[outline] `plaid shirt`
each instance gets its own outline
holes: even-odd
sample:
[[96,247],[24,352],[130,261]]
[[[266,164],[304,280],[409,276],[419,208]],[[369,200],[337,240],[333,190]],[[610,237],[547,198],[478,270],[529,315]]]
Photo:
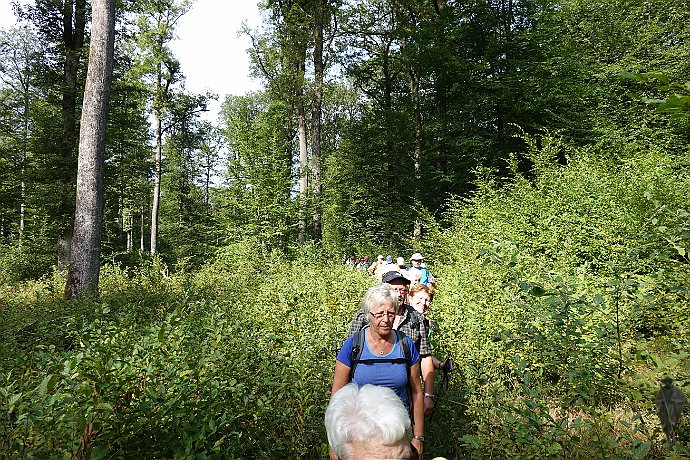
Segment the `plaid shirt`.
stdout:
[[[410,305],[406,305],[404,316],[397,329],[406,334],[413,342],[421,357],[431,354],[431,350],[428,333],[422,317]],[[367,319],[362,311],[359,309],[352,321],[349,333],[348,338],[352,336],[358,331],[362,329],[368,323]]]

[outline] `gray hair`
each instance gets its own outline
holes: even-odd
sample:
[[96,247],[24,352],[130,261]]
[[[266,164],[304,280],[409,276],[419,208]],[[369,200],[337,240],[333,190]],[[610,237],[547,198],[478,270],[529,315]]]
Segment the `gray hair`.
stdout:
[[372,286],[365,294],[360,303],[361,310],[364,314],[367,321],[369,321],[369,313],[373,307],[383,304],[384,302],[391,301],[397,312],[398,304],[398,294],[389,283],[383,283]]
[[364,444],[379,443],[385,445],[390,445],[410,440],[411,436],[411,422],[406,409],[399,397],[389,388],[369,384],[359,387],[354,383],[349,383],[333,395],[325,412],[325,423],[329,445],[340,459],[344,460],[353,459],[353,443]]

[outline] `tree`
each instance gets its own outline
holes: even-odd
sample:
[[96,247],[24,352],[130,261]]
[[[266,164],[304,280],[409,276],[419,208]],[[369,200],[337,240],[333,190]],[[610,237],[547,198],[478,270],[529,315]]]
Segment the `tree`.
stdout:
[[245,237],[252,239],[268,247],[286,247],[296,236],[294,219],[297,214],[293,192],[294,177],[292,173],[292,147],[285,123],[292,116],[292,107],[285,102],[273,101],[268,93],[256,93],[243,96],[228,97],[223,105],[221,114],[229,153],[226,186],[217,192],[216,201],[220,220],[225,228],[228,241],[235,241]]
[[[0,129],[2,140],[2,161],[7,162],[7,167],[3,167],[9,174],[1,180],[3,197],[0,201],[0,239],[16,237],[20,246],[25,236],[27,217],[26,213],[28,197],[28,179],[34,155],[31,148],[32,126],[32,116],[38,97],[33,76],[41,53],[40,42],[35,34],[27,27],[17,27],[6,30],[0,30],[0,76],[2,100],[1,109],[3,114]],[[17,228],[15,232],[8,229]]]
[[70,263],[64,295],[68,298],[75,298],[97,293],[100,268],[100,253],[103,194],[103,161],[105,146],[105,132],[113,64],[115,33],[115,0],[93,0],[92,7],[93,17],[89,59],[81,121],[79,145],[76,210]]
[[69,254],[74,213],[74,188],[76,169],[76,158],[78,131],[77,122],[80,91],[80,74],[84,44],[86,40],[87,4],[86,0],[36,0],[34,4],[17,9],[18,16],[33,23],[46,46],[46,53],[44,73],[41,77],[45,84],[57,89],[60,94],[60,139],[51,139],[51,154],[56,143],[59,147],[57,157],[53,161],[60,164],[59,173],[50,180],[56,185],[57,199],[56,216],[57,234],[57,264],[59,269],[66,269],[69,262]]
[[164,118],[166,114],[166,108],[172,96],[173,85],[180,82],[183,77],[180,70],[180,65],[167,45],[174,37],[175,24],[191,8],[192,0],[144,0],[139,6],[141,14],[139,21],[139,43],[143,53],[142,72],[152,78],[154,87],[153,91],[152,108],[154,119],[155,142],[154,165],[154,179],[151,215],[150,250],[151,254],[157,254],[160,198],[161,191],[164,125]]

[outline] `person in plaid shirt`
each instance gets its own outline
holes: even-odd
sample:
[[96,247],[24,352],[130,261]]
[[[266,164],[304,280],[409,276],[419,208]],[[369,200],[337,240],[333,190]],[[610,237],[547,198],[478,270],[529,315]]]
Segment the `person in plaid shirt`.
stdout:
[[[382,278],[382,282],[390,284],[392,288],[398,292],[398,303],[399,307],[393,328],[401,331],[411,339],[421,356],[421,371],[424,389],[425,414],[429,414],[433,408],[433,398],[434,370],[432,352],[428,334],[423,319],[409,304],[407,299],[410,281],[398,271],[393,270],[385,273]],[[352,321],[348,337],[352,336],[367,324],[367,317],[359,309]]]

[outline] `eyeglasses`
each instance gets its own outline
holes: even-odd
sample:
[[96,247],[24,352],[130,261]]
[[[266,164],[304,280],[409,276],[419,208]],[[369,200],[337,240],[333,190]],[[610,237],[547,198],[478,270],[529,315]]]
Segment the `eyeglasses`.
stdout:
[[381,311],[383,312],[372,313],[374,312],[369,312],[371,316],[375,318],[376,319],[382,319],[384,316],[389,317],[395,317],[396,313],[395,312],[385,311]]

